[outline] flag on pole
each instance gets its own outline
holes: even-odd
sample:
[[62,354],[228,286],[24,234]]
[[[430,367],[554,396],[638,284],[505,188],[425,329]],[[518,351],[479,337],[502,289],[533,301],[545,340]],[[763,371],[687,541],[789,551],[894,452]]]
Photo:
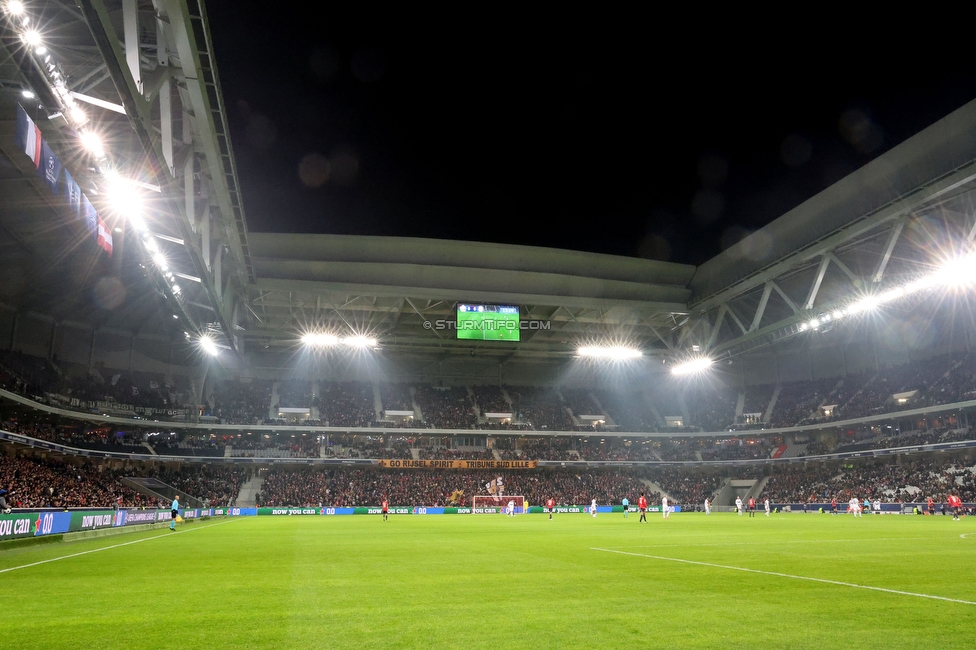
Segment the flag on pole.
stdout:
[[65,199],[75,220],[81,217],[81,191],[79,186],[70,174],[67,169],[64,170],[65,186]]
[[62,167],[62,163],[46,141],[42,141],[41,146],[41,151],[40,162],[37,169],[39,174],[44,180],[52,192],[57,195],[59,186]]
[[82,213],[88,232],[94,234],[97,238],[97,230],[98,216],[93,206],[83,193],[81,197]]
[[97,244],[111,256],[113,248],[112,236],[104,221],[99,216],[97,219]]
[[17,144],[31,159],[34,163],[35,168],[39,167],[41,160],[41,149],[43,140],[40,131],[34,122],[27,114],[24,108],[18,104],[16,131]]

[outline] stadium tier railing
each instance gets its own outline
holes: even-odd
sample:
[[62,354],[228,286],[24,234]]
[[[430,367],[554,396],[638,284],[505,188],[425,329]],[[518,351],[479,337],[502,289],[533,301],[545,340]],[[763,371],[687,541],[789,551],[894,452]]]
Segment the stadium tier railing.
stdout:
[[[127,418],[76,411],[47,405],[0,388],[0,396],[43,412],[77,420],[127,426],[157,427],[164,425],[181,429],[214,431],[301,432],[342,433],[376,435],[383,431],[382,427],[365,426],[357,427],[340,427],[285,425],[280,424],[259,425],[197,423],[158,421],[141,418]],[[819,431],[827,429],[841,429],[876,423],[949,413],[967,409],[976,409],[976,399],[948,404],[943,404],[878,414],[845,420],[829,421],[786,427],[767,428],[748,432],[766,435]],[[420,427],[388,428],[389,433],[397,435],[415,434],[424,436],[439,435],[507,435],[580,436],[582,432],[571,430],[546,430],[538,431],[470,429],[436,429]],[[600,432],[600,436],[628,438],[634,437],[655,438],[668,438],[677,435],[691,437],[712,437],[727,436],[733,432],[726,429],[715,431],[662,430],[654,432],[628,431],[617,430]]]
[[811,461],[829,461],[976,448],[976,440],[960,441],[798,457],[695,461],[579,461],[513,460],[431,461],[406,461],[402,459],[302,458],[256,457],[233,457],[158,455],[81,449],[20,434],[0,430],[0,440],[36,448],[85,457],[141,461],[240,464],[271,464],[343,466],[357,465],[388,466],[395,468],[414,468],[429,467],[445,469],[457,468],[492,469],[522,469],[570,467],[656,467],[774,465],[805,463]]

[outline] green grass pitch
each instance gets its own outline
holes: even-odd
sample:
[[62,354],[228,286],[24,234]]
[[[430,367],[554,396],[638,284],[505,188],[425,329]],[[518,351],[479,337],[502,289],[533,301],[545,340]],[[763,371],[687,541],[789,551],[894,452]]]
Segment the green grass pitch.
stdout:
[[549,522],[547,515],[392,516],[266,517],[203,521],[181,526],[178,533],[163,530],[0,551],[0,593],[4,604],[0,648],[534,648],[973,648],[976,631],[976,519],[900,516],[864,517],[788,514],[754,518],[686,513],[638,524],[637,516],[564,514]]

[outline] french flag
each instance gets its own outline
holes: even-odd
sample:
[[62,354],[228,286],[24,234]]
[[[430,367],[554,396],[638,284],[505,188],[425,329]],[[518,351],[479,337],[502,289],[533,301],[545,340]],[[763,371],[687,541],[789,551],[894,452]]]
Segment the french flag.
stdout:
[[113,243],[111,233],[104,222],[101,217],[98,218],[97,235],[97,244],[111,256],[113,248]]
[[24,108],[18,104],[16,131],[17,142],[19,147],[32,159],[36,170],[39,166],[42,158],[41,153],[43,139],[40,130],[33,121],[27,114]]

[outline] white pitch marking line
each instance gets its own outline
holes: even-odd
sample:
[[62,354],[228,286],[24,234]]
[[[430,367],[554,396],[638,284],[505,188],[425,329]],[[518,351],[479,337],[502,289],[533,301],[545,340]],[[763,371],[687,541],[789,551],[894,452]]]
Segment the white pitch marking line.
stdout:
[[964,539],[968,537],[970,535],[976,534],[976,533],[964,533],[966,534],[961,534],[960,537]]
[[776,546],[784,544],[801,544],[844,543],[868,542],[891,541],[920,540],[926,540],[935,539],[927,537],[923,538],[919,537],[911,538],[900,537],[898,538],[847,539],[813,540],[795,540],[780,542],[736,542],[705,544],[664,544],[642,545],[636,546],[630,545],[618,547],[605,547],[605,550],[624,548],[664,548],[679,547],[683,548],[690,547],[714,547],[737,546],[747,545],[750,546],[765,545]]
[[849,587],[922,598],[972,605],[976,605],[976,602],[945,597],[877,587],[819,578],[766,571],[726,565],[675,558],[628,552],[603,548],[591,547],[592,550],[673,562],[759,574]]
[[[123,543],[112,545],[58,557],[39,561],[23,565],[0,569],[0,573],[4,573],[20,569],[27,568],[43,564],[111,549],[166,537],[172,537],[173,533],[157,535]],[[193,529],[177,531],[175,534],[180,534],[190,532],[228,523],[235,519],[228,519],[228,520]]]

